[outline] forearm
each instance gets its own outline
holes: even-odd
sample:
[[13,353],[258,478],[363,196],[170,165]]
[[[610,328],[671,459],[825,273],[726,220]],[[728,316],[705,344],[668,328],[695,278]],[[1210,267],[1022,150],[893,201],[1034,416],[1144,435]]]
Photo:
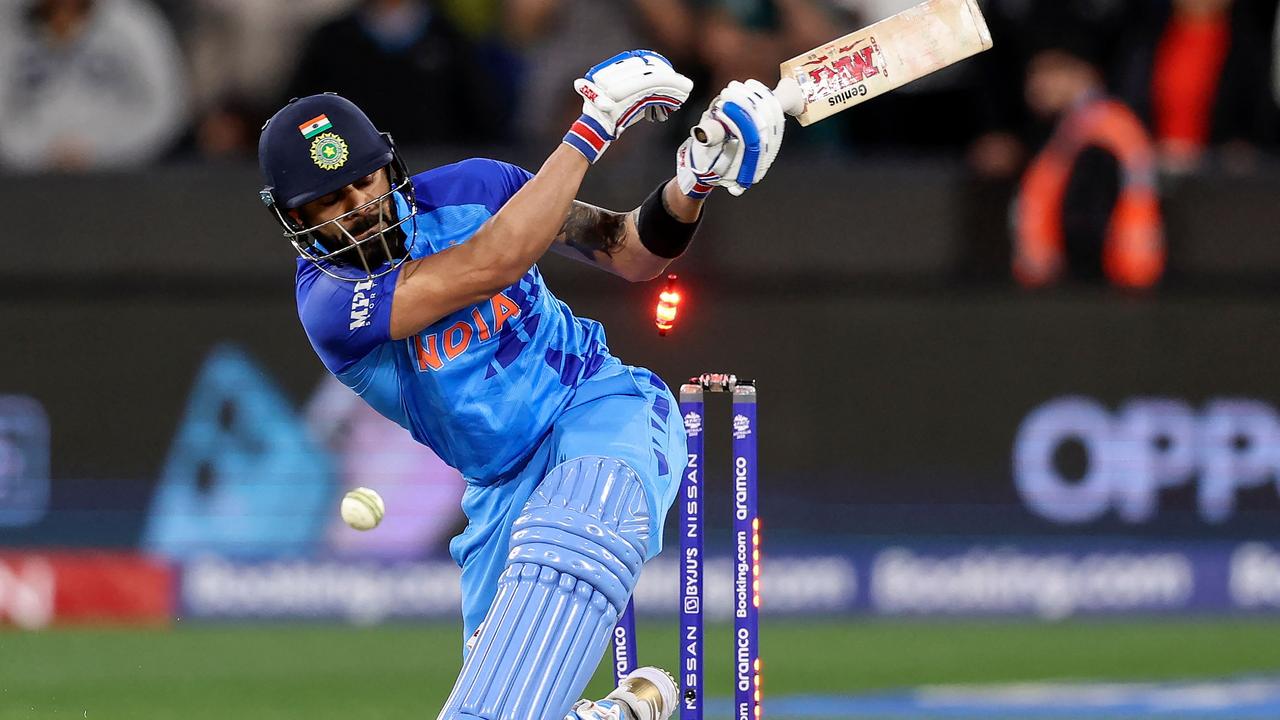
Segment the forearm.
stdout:
[[618,274],[634,281],[644,281],[658,276],[687,249],[701,214],[704,199],[693,199],[682,193],[676,180],[672,179],[663,186],[661,197],[661,207],[649,207],[648,213],[664,213],[668,218],[651,217],[641,222],[642,205],[627,215],[626,239],[622,246],[624,251],[615,259]]
[[692,198],[686,195],[681,191],[677,179],[673,177],[665,184],[663,197],[666,209],[679,221],[685,223],[693,223],[699,219],[705,198]]
[[468,242],[406,263],[397,280],[391,316],[391,338],[400,339],[416,333],[452,312],[484,300],[517,281],[549,247],[566,215],[588,166],[582,154],[561,144],[538,171]]
[[509,279],[513,273],[517,280],[546,252],[563,224],[589,165],[581,153],[562,143],[550,156],[532,179],[517,192],[485,226],[470,243]]

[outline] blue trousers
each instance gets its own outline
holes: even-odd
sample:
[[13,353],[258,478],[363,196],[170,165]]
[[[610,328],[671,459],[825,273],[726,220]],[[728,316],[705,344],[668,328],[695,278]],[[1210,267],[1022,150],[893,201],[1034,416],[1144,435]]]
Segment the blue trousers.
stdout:
[[512,525],[536,487],[552,468],[567,460],[590,454],[623,460],[639,475],[650,505],[650,545],[646,560],[660,553],[665,516],[676,495],[687,460],[686,437],[678,405],[667,386],[648,370],[615,364],[578,387],[570,403],[522,467],[499,480],[470,479],[461,504],[469,524],[450,544],[451,555],[462,569],[462,596],[465,640],[471,636],[485,616],[495,597],[498,579],[506,564]]

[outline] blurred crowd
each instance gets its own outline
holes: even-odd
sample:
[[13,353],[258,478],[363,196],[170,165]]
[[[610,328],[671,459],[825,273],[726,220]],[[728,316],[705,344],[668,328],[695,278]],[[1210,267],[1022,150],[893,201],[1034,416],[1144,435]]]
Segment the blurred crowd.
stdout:
[[[289,97],[332,90],[354,99],[404,146],[538,142],[557,139],[576,111],[570,81],[593,63],[623,48],[651,47],[667,54],[706,91],[734,78],[774,79],[778,61],[915,4],[910,0],[0,0],[0,165],[28,171],[134,166],[169,158],[252,158],[260,124]],[[1216,164],[1243,172],[1276,148],[1280,83],[1275,0],[983,0],[996,49],[794,137],[863,154],[954,154],[986,177],[1014,176],[1050,134],[1053,118],[1074,102],[1060,82],[1064,64],[1080,63],[1094,70],[1097,88],[1133,109],[1153,138],[1162,171],[1181,173]]]
[[[731,78],[777,79],[777,62],[916,4],[917,0],[0,0],[0,172],[62,172],[135,167],[163,161],[242,162],[255,156],[259,127],[288,98],[332,90],[353,99],[403,147],[552,145],[579,112],[571,81],[596,62],[626,48],[647,47],[661,51],[696,82],[695,108]],[[790,137],[787,143],[856,156],[949,157],[964,162],[975,177],[1017,186],[1012,210],[1013,276],[1031,286],[1052,283],[1069,271],[1136,288],[1154,283],[1162,273],[1164,252],[1157,182],[1207,170],[1247,175],[1280,153],[1280,34],[1276,0],[980,0],[995,42],[994,49]],[[677,122],[647,138],[669,143],[688,126]],[[626,152],[645,152],[644,143],[632,142]]]

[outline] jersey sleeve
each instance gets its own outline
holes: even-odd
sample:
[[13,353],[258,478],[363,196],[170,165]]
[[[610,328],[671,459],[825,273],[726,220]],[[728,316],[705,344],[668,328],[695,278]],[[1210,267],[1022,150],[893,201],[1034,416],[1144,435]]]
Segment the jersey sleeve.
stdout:
[[481,159],[476,162],[485,163],[491,166],[491,171],[496,179],[495,196],[501,200],[500,204],[504,204],[533,177],[532,173],[516,165],[496,160]]
[[299,316],[311,344],[328,370],[339,376],[380,346],[390,342],[390,325],[393,295],[400,269],[395,270],[379,278],[357,282],[336,280],[311,267],[300,267],[297,290]]
[[414,176],[413,180],[415,193],[427,210],[443,206],[477,204],[483,205],[491,213],[495,214],[533,175],[521,167],[502,161],[484,158],[474,158],[437,168]]

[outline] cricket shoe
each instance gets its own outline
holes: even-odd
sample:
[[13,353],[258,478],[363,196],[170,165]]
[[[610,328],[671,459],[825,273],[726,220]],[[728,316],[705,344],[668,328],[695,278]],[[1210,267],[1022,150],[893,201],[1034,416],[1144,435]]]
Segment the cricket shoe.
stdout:
[[675,712],[678,701],[678,689],[672,676],[664,670],[654,667],[644,667],[634,671],[622,680],[617,688],[603,700],[595,702],[584,700],[578,702],[572,709],[580,720],[668,720]]
[[617,688],[607,696],[606,700],[621,702],[629,712],[631,720],[666,720],[674,714],[678,705],[679,692],[674,678],[666,671],[656,667],[642,667],[633,671],[621,680]]

